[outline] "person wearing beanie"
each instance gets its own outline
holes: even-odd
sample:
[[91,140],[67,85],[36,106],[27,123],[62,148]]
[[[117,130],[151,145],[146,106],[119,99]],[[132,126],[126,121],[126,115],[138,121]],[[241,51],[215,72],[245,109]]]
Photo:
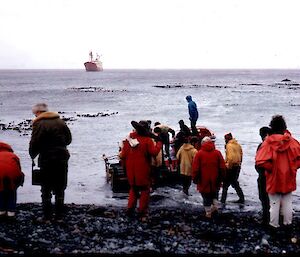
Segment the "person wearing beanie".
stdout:
[[193,135],[198,135],[198,132],[196,127],[196,123],[198,119],[198,111],[196,103],[192,100],[192,96],[188,95],[187,97],[186,95],[186,100],[188,103],[189,121],[190,119],[191,124],[191,128]]
[[19,186],[23,186],[24,180],[24,174],[21,169],[20,161],[18,157],[13,151],[12,147],[4,142],[0,142],[0,217],[14,218],[15,216],[17,197],[17,189]]
[[49,222],[52,217],[52,206],[51,199],[53,193],[55,196],[55,218],[58,222],[62,220],[64,211],[64,192],[67,186],[68,162],[70,155],[67,146],[71,143],[72,139],[71,133],[68,127],[56,112],[49,112],[47,104],[43,103],[40,103],[33,106],[32,111],[36,117],[33,121],[31,139],[29,145],[29,153],[33,161],[38,155],[38,166],[40,167],[42,176],[41,189],[41,193],[43,212],[43,216],[42,221]]
[[271,133],[263,142],[256,154],[255,161],[256,166],[265,170],[266,182],[266,190],[268,194],[270,203],[270,220],[269,224],[272,231],[280,228],[279,219],[280,212],[283,214],[283,226],[289,231],[292,224],[293,209],[292,202],[292,192],[296,190],[296,177],[297,169],[300,168],[300,144],[296,139],[292,137],[291,133],[287,130],[287,126],[284,117],[281,115],[274,115],[271,120],[269,125],[271,129]]
[[221,203],[225,204],[227,196],[227,192],[230,185],[231,186],[235,189],[239,198],[235,203],[239,203],[243,204],[245,200],[243,192],[239,184],[238,180],[241,168],[243,154],[242,147],[232,135],[233,134],[229,133],[224,136],[225,142],[225,151],[226,155],[225,159],[226,167],[226,173],[223,184],[223,187],[221,199]]
[[192,178],[194,183],[197,184],[197,189],[201,194],[203,199],[203,203],[206,217],[211,218],[213,213],[218,210],[218,194],[221,184],[222,179],[225,169],[225,162],[223,157],[220,151],[216,149],[214,143],[210,137],[203,137],[200,150],[196,154],[193,161],[192,168]]
[[175,153],[175,155],[183,144],[186,138],[190,138],[191,136],[191,132],[188,126],[186,125],[185,124],[183,120],[179,120],[180,131],[175,135],[174,142],[173,140]]

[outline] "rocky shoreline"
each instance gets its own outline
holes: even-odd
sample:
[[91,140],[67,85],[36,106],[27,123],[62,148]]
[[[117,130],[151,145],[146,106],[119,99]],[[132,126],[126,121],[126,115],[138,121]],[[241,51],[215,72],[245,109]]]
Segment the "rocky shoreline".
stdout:
[[66,214],[63,224],[53,221],[49,224],[38,222],[37,218],[42,216],[41,203],[26,203],[18,204],[16,220],[12,221],[1,220],[0,231],[0,255],[6,254],[21,255],[43,255],[47,254],[54,255],[87,255],[94,254],[98,255],[117,254],[161,254],[165,255],[190,254],[220,255],[253,254],[295,254],[300,252],[300,212],[294,212],[292,231],[286,231],[282,229],[276,232],[271,232],[260,224],[260,212],[246,211],[236,212],[224,211],[219,213],[211,220],[206,219],[202,208],[184,204],[180,207],[150,207],[150,220],[146,223],[140,222],[137,217],[127,218],[124,207],[66,204]]

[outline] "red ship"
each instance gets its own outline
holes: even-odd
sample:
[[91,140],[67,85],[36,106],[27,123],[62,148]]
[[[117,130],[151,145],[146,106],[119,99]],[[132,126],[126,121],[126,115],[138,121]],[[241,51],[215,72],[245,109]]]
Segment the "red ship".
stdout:
[[96,59],[93,59],[93,55],[92,50],[89,54],[90,57],[90,61],[84,63],[84,64],[86,71],[103,71],[102,62],[100,61],[100,57],[97,53],[97,55]]

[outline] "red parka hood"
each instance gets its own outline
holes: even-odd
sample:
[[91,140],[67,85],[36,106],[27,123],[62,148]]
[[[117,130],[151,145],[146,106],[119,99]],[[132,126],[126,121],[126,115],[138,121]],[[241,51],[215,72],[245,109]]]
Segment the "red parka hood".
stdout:
[[10,145],[3,142],[0,142],[0,151],[7,152],[13,152],[12,147]]
[[201,145],[201,150],[203,150],[207,152],[209,152],[215,150],[215,146],[214,142],[210,141],[208,141],[204,143]]
[[267,137],[266,140],[271,147],[274,151],[278,151],[280,152],[284,151],[289,148],[292,142],[291,133],[288,131],[286,131],[283,135],[281,134],[274,134]]

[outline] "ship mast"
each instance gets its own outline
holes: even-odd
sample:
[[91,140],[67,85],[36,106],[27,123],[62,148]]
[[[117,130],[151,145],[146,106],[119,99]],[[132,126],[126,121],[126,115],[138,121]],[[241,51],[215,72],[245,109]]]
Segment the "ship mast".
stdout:
[[93,60],[93,55],[91,50],[89,54],[90,55],[91,63]]

